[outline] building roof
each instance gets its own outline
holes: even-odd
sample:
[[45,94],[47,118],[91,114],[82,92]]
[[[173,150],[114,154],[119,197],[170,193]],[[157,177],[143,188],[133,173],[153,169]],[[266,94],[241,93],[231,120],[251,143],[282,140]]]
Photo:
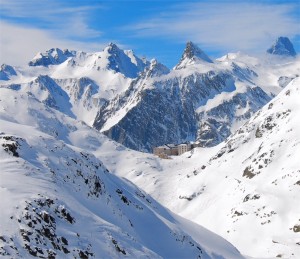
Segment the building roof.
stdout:
[[169,149],[171,148],[167,145],[164,145],[156,147],[156,148],[160,148]]
[[181,144],[177,146],[184,146],[185,147],[189,144]]
[[176,148],[178,146],[174,144],[166,144],[166,146],[168,146],[170,148]]

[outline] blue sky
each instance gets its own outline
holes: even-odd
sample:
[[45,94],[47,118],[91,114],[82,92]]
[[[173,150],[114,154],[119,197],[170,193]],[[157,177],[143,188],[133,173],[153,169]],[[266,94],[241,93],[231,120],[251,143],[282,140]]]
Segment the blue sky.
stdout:
[[288,36],[292,41],[297,52],[300,52],[300,1],[214,1],[138,0],[85,1],[67,0],[0,0],[0,63],[8,63],[14,65],[26,64],[38,51],[44,51],[52,47],[75,49],[87,51],[100,51],[110,42],[114,42],[122,48],[133,49],[136,54],[150,59],[154,57],[169,67],[173,67],[179,60],[186,42],[190,40],[194,42],[208,54],[214,58],[219,57],[229,52],[242,51],[251,54],[263,53],[273,42],[279,36]]

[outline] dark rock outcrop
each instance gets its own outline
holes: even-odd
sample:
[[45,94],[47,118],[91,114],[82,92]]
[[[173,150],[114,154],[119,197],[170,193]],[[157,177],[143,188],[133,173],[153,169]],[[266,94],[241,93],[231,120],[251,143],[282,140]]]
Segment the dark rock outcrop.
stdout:
[[267,50],[267,53],[276,55],[285,56],[296,56],[296,52],[293,46],[293,45],[289,39],[290,38],[284,37],[279,37],[276,41],[272,46],[272,47]]

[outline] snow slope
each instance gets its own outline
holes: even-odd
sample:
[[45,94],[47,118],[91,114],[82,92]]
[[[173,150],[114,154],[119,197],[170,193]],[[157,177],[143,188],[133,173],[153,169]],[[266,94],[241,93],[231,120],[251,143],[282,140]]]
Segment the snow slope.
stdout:
[[[59,93],[55,87],[40,89],[33,84],[0,86],[0,166],[1,170],[0,185],[1,198],[0,203],[0,253],[2,257],[25,258],[33,257],[50,258],[117,258],[121,257],[138,258],[243,258],[233,246],[222,238],[203,228],[170,212],[145,193],[129,182],[110,174],[100,159],[94,156],[91,150],[102,146],[102,152],[107,151],[117,153],[116,149],[126,149],[110,140],[85,124],[58,110],[48,97]],[[49,80],[47,76],[40,79]]]
[[299,162],[300,152],[299,122],[300,104],[300,79],[296,78],[275,98],[241,127],[223,143],[213,148],[198,148],[179,157],[174,157],[170,160],[144,161],[150,165],[136,166],[134,170],[129,169],[121,171],[116,167],[115,172],[120,175],[125,176],[173,211],[216,232],[234,244],[244,254],[260,258],[300,258],[300,241],[299,236],[300,216],[299,203],[300,191],[299,187],[300,179],[300,166]]

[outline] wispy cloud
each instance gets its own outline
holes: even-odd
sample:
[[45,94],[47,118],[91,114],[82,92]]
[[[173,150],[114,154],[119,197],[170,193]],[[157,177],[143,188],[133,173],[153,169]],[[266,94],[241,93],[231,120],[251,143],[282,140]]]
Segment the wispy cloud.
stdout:
[[44,51],[50,48],[57,47],[61,48],[78,49],[86,51],[100,51],[104,45],[99,38],[102,34],[101,31],[91,28],[88,20],[92,11],[102,8],[100,5],[92,3],[89,5],[80,5],[80,3],[72,6],[73,1],[45,0],[30,0],[26,1],[20,0],[1,0],[0,19],[0,29],[1,33],[0,42],[0,63],[6,63],[14,65],[20,65],[28,62],[37,52]]
[[37,0],[30,0],[26,1],[20,0],[1,0],[1,5],[0,16],[2,20],[9,21],[13,19],[15,23],[17,22],[37,28],[46,30],[50,30],[62,37],[68,37],[72,36],[74,38],[93,38],[101,36],[101,32],[90,27],[88,20],[91,11],[103,8],[98,4],[85,5],[75,4],[68,4],[68,1],[48,0],[41,1]]
[[131,31],[135,36],[142,37],[151,37],[156,36],[161,37],[165,37],[180,41],[185,41],[190,40],[194,41],[206,49],[211,50],[215,49],[228,51],[233,50],[239,50],[256,51],[259,49],[268,47],[273,40],[278,36],[285,35],[292,37],[299,34],[299,17],[290,14],[295,10],[296,6],[292,4],[273,4],[267,3],[261,4],[257,2],[246,2],[242,3],[234,2],[213,2],[197,2],[178,5],[150,19],[125,27],[125,29]]
[[37,52],[41,52],[54,47],[58,47],[62,49],[68,48],[69,49],[74,49],[88,51],[98,51],[102,50],[105,44],[97,43],[92,43],[86,44],[85,42],[66,39],[58,38],[54,36],[51,32],[39,29],[31,28],[26,28],[21,26],[10,24],[5,22],[1,22],[0,29],[2,37],[0,37],[0,64],[4,63],[12,65],[23,65],[30,61]]
[[[95,8],[95,6],[81,5],[82,6],[72,6],[66,5],[66,2],[54,0],[50,1],[51,0],[45,0],[41,1],[37,0],[30,0],[26,1],[20,0],[1,0],[1,8],[4,12],[8,12],[8,16],[19,17],[28,17],[28,15],[36,16],[40,17],[49,14],[69,13],[80,12],[88,11]],[[100,5],[97,5],[96,7],[100,8]]]

